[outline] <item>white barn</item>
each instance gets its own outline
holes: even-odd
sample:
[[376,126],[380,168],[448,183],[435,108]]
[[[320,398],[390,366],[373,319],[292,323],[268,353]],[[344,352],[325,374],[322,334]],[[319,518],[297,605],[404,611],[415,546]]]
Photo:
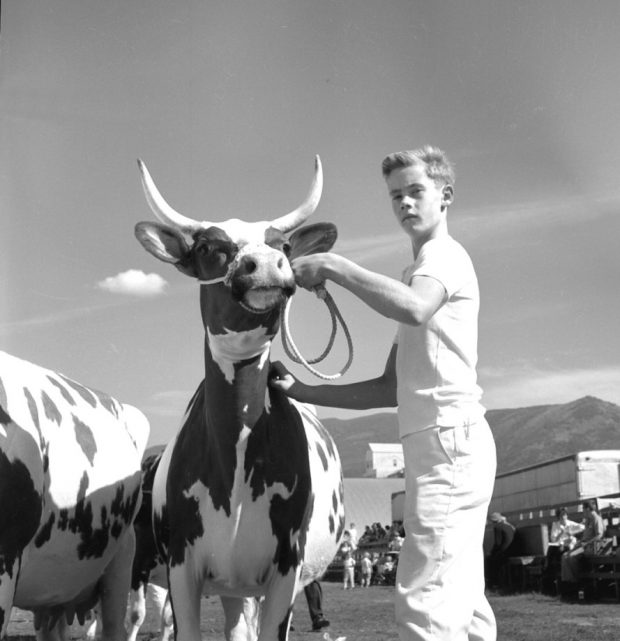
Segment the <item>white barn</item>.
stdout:
[[404,467],[402,444],[398,443],[369,443],[365,459],[365,472],[363,476],[373,478],[382,478],[393,477],[401,475]]

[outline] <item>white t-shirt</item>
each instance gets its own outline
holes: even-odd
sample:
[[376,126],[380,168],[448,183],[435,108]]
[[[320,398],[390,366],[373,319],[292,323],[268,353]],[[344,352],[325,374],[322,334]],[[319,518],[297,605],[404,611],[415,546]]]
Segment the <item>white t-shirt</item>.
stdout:
[[398,344],[396,364],[399,426],[400,437],[434,426],[454,426],[474,423],[483,417],[485,411],[480,402],[482,392],[476,378],[479,292],[477,279],[470,257],[462,246],[448,235],[426,241],[414,263],[404,271],[403,282],[410,285],[414,275],[435,278],[446,290],[447,300],[426,324],[419,326],[400,324],[396,340]]

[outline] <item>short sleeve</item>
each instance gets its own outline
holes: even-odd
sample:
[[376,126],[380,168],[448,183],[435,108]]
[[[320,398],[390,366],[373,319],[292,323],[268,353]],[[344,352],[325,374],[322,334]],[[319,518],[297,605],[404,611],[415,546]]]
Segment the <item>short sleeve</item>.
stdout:
[[471,260],[465,250],[459,243],[448,237],[444,238],[433,239],[424,244],[411,272],[411,276],[424,276],[433,278],[442,284],[449,297],[462,288],[471,277],[473,270]]

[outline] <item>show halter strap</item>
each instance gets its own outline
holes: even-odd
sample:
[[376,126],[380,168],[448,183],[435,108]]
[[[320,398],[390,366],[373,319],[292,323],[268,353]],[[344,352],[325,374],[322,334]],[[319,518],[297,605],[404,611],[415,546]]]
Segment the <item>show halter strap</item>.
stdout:
[[228,277],[228,274],[223,275],[223,276],[207,280],[201,280],[199,279],[197,280],[198,284],[203,285],[210,285],[215,284],[226,281]]
[[[330,312],[332,321],[331,336],[325,349],[321,355],[313,359],[307,360],[302,356],[291,335],[289,324],[289,311],[292,298],[289,298],[283,306],[282,321],[282,342],[285,353],[291,360],[302,365],[318,378],[325,380],[335,380],[344,374],[349,368],[352,362],[354,353],[352,339],[347,326],[341,314],[329,292],[322,285],[313,289],[318,298],[323,299]],[[337,374],[328,375],[318,371],[311,365],[325,359],[331,350],[336,337],[338,321],[346,337],[349,353],[347,361],[341,370]]]
[[[286,354],[293,361],[304,366],[309,371],[316,376],[324,380],[334,380],[342,376],[349,368],[352,363],[354,350],[351,336],[348,328],[332,297],[323,286],[312,288],[317,297],[324,301],[330,312],[332,323],[331,334],[327,345],[323,352],[316,358],[307,360],[303,357],[292,337],[289,324],[289,314],[292,297],[289,297],[282,307],[282,328],[281,335],[283,347]],[[324,360],[332,349],[338,329],[338,321],[346,337],[349,354],[346,363],[338,373],[329,375],[318,371],[312,365]],[[225,275],[216,278],[204,280],[198,279],[197,283],[201,285],[212,285],[222,283],[228,286],[231,270],[230,268]]]

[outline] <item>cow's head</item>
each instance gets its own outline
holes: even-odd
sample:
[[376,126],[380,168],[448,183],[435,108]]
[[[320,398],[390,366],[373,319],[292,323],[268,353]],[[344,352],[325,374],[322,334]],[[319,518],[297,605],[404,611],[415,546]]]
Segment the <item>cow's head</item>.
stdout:
[[336,240],[337,232],[334,224],[320,223],[295,230],[312,214],[318,205],[322,189],[322,173],[320,160],[317,155],[313,183],[307,196],[301,205],[291,212],[274,220],[249,223],[234,218],[221,223],[193,220],[175,211],[163,199],[144,164],[138,161],[146,198],[152,210],[161,223],[139,222],[135,229],[136,237],[146,250],[160,260],[172,264],[183,273],[198,280],[201,290],[201,310],[207,336],[243,333],[260,328],[264,339],[270,340],[277,331],[281,305],[295,292],[295,283],[290,261],[295,257],[329,250]]

